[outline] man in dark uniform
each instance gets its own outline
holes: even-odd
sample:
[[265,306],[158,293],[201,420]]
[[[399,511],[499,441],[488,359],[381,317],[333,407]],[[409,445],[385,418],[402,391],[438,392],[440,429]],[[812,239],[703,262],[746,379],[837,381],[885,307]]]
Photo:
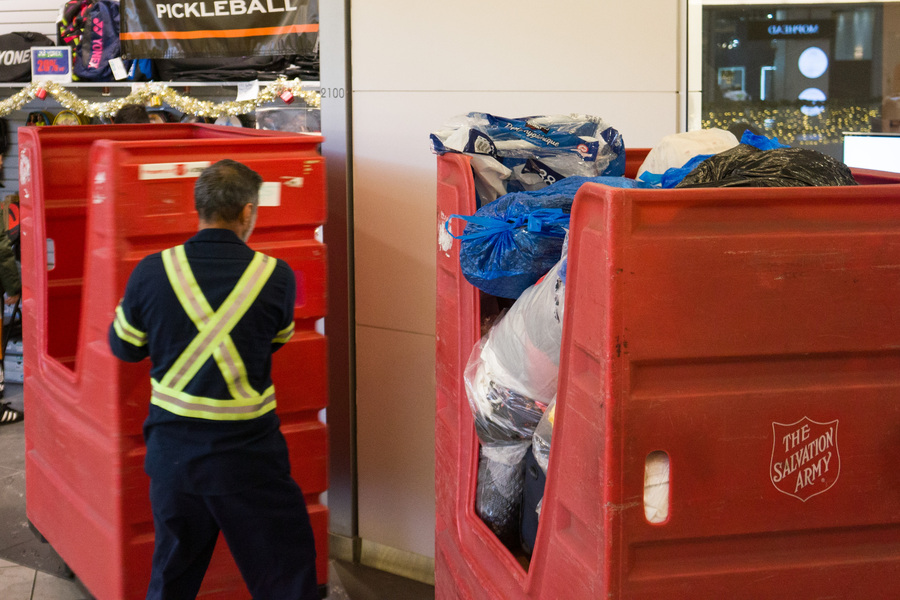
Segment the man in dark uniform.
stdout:
[[136,362],[150,356],[152,392],[149,414],[143,429],[147,447],[145,469],[151,478],[150,493],[156,536],[148,600],[195,599],[221,529],[254,600],[312,600],[317,598],[314,539],[302,492],[290,476],[287,449],[276,414],[274,389],[270,375],[272,354],[292,336],[296,284],[292,269],[284,262],[253,251],[245,244],[255,224],[261,178],[256,172],[236,161],[222,160],[204,170],[195,185],[195,204],[199,217],[199,232],[183,245],[145,257],[132,272],[109,333],[110,348],[119,359]]

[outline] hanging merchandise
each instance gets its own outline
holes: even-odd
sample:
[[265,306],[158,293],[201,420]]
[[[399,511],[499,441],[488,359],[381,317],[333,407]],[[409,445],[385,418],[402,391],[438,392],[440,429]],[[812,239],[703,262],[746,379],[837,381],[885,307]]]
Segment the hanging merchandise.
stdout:
[[857,185],[848,167],[835,159],[811,149],[778,147],[768,150],[760,150],[754,146],[742,143],[734,148],[716,155],[706,160],[684,178],[677,188],[710,187],[790,187],[813,186],[840,186]]
[[46,111],[32,111],[27,115],[26,126],[42,126],[51,125],[54,119],[53,115]]
[[80,125],[89,123],[91,119],[83,119],[75,113],[65,109],[58,112],[52,120],[52,125]]
[[[504,298],[514,299],[547,272],[559,258],[572,204],[577,190],[587,181],[621,188],[652,187],[648,184],[621,177],[601,177],[589,178],[573,176],[536,191],[511,193],[477,210],[474,216],[452,215],[445,223],[445,230],[460,241],[460,261],[463,274],[470,283],[487,293]],[[451,221],[459,219],[468,223],[461,235],[452,234],[450,227]]]
[[232,81],[273,80],[280,74],[291,77],[291,58],[286,56],[255,56],[253,57],[237,57],[228,59],[210,58],[155,59],[159,79],[165,81]]
[[213,58],[219,61],[224,57],[236,57],[309,55],[317,52],[319,27],[318,0],[214,1],[215,0],[160,2],[153,0],[122,0],[123,17],[121,38],[125,54],[130,58],[176,59],[187,58]]
[[67,45],[73,48],[77,47],[84,32],[85,26],[88,21],[88,12],[94,0],[67,0],[61,8],[56,24],[57,30],[57,45]]
[[31,48],[37,46],[54,46],[53,41],[44,35],[36,32],[14,32],[0,35],[0,82],[26,82],[31,80]]
[[587,115],[563,115],[524,117],[512,119],[494,116],[486,113],[472,112],[454,119],[442,130],[431,134],[432,151],[437,154],[452,152],[473,156],[472,165],[479,204],[483,206],[506,193],[540,189],[569,176],[620,176],[624,174],[625,150],[622,135],[599,118]]
[[[119,2],[111,0],[95,0],[84,14],[84,28],[73,54],[73,75],[78,79],[88,81],[111,81],[116,79],[112,61],[121,60],[121,50],[119,38],[120,28]],[[131,66],[131,60],[122,64],[123,70],[120,79],[124,79]]]

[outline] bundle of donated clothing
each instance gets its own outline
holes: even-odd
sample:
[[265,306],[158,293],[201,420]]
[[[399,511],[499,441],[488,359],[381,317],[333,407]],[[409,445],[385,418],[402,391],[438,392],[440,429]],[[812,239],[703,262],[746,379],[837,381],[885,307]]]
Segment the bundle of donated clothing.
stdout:
[[565,259],[564,255],[541,281],[525,290],[504,316],[489,330],[472,351],[464,375],[468,399],[474,416],[476,431],[482,444],[476,499],[476,512],[507,546],[517,545],[522,496],[524,456],[531,445],[535,429],[556,393],[562,330],[562,311],[565,293]]

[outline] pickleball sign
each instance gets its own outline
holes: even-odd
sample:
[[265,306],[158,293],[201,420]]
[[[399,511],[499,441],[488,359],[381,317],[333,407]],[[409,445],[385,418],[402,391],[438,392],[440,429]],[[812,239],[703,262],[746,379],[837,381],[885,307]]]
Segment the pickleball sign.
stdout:
[[318,0],[122,0],[120,16],[121,23],[120,40],[125,58],[206,58],[297,55],[310,53],[316,45],[318,34]]

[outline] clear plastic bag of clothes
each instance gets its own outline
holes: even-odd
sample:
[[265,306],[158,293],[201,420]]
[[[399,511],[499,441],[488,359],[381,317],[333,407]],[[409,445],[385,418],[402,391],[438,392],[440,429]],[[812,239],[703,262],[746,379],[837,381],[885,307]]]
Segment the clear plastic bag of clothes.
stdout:
[[704,161],[685,177],[676,187],[681,188],[716,187],[784,187],[857,185],[848,167],[835,159],[811,149],[778,147],[767,150],[761,150],[755,146],[744,143],[718,154]]
[[527,289],[506,313],[473,348],[465,372],[467,393],[482,443],[516,441],[530,438],[539,419],[556,393],[562,330],[565,283],[561,273],[566,262],[561,258],[540,282]]
[[476,512],[504,543],[511,545],[518,539],[524,481],[524,456],[533,441],[534,431],[548,404],[556,395],[565,288],[564,278],[566,261],[564,256],[540,282],[527,289],[506,313],[473,348],[464,374],[467,396],[473,412],[476,431],[482,445],[476,499]]
[[[462,273],[470,283],[485,292],[503,298],[516,299],[525,290],[551,269],[559,259],[575,194],[584,183],[590,182],[623,188],[650,188],[650,184],[623,177],[601,177],[589,178],[574,176],[563,180],[540,190],[507,194],[496,201],[477,210],[475,216],[451,215],[444,224],[446,232],[460,241],[460,264]],[[461,235],[455,235],[450,231],[451,222],[458,219],[468,223]]]
[[548,407],[535,429],[533,437],[533,452],[536,461],[545,474],[547,473],[549,461],[549,456],[552,439],[553,428],[555,419],[556,402],[555,398]]
[[601,119],[590,115],[556,115],[506,118],[478,112],[473,112],[455,118],[441,130],[431,134],[432,151],[439,155],[447,152],[462,153],[472,156],[472,166],[477,197],[480,205],[484,205],[509,192],[540,189],[563,178],[573,176],[620,176],[624,174],[625,150],[621,134]]

